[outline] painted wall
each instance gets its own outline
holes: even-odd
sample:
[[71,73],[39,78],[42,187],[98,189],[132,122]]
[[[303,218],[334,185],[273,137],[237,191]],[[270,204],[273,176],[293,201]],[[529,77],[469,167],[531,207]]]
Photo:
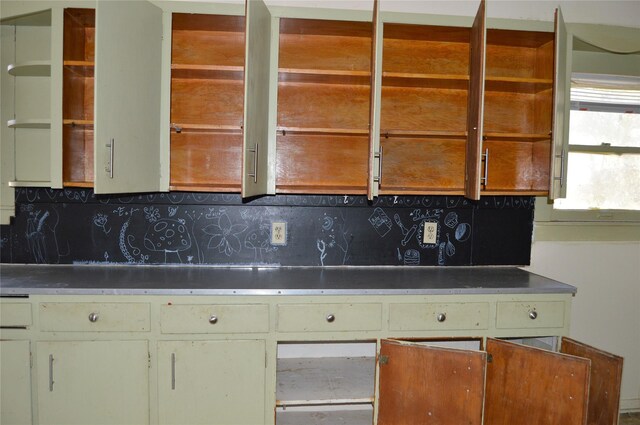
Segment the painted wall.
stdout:
[[621,406],[623,410],[640,410],[640,241],[618,242],[594,242],[538,241],[533,243],[532,250],[530,271],[576,286],[578,291],[572,305],[571,337],[622,356],[624,360]]

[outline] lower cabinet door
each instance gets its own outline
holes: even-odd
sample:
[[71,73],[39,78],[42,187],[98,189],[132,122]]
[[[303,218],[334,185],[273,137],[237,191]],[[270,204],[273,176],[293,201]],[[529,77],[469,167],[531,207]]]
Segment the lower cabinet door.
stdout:
[[378,425],[412,425],[431,424],[454,425],[464,424],[471,425],[481,425],[483,406],[485,381],[486,353],[478,351],[451,349],[390,340],[382,340],[378,361],[379,375]]
[[255,425],[265,423],[265,342],[261,340],[229,340],[225,341],[158,341],[158,352],[159,420],[160,424],[192,424],[227,425],[238,424]]
[[149,354],[147,341],[56,341],[56,342],[37,342],[38,398],[38,423],[43,424],[87,425],[108,424],[149,424],[149,389],[148,358]]
[[31,379],[30,356],[30,341],[16,341],[6,340],[0,342],[0,424],[6,424],[19,425],[32,423],[31,412]]
[[529,425],[550,424],[579,425],[586,424],[589,391],[590,365],[589,359],[567,355],[505,341],[488,338],[486,346],[488,355],[485,412],[485,425],[495,425],[514,424]]

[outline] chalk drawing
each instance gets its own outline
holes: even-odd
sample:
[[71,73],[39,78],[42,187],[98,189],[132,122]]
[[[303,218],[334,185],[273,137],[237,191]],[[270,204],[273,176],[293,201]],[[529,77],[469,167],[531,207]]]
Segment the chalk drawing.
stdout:
[[410,215],[413,221],[419,221],[424,220],[437,221],[441,216],[444,210],[442,209],[426,210],[423,214],[421,209],[419,207],[418,209],[414,209]]
[[320,262],[321,266],[324,266],[324,259],[325,259],[327,255],[326,250],[326,244],[323,240],[317,239],[316,244],[317,249],[320,253]]
[[326,213],[325,213],[323,218],[322,229],[326,231],[328,231],[332,229],[334,224],[334,219],[330,216],[326,215]]
[[103,231],[105,235],[109,234],[111,230],[110,226],[108,230],[107,228],[108,216],[104,214],[100,213],[96,213],[93,218],[93,223]]
[[176,207],[169,206],[168,209],[168,213],[169,217],[174,217],[178,211],[179,207],[176,206]]
[[471,234],[471,228],[470,224],[466,223],[461,223],[456,227],[454,235],[455,239],[461,242],[465,242],[466,241],[470,238]]
[[451,241],[448,233],[446,234],[447,240],[447,244],[446,242],[445,250],[446,254],[450,257],[452,257],[455,255],[456,251],[455,247]]
[[136,261],[134,257],[129,253],[126,243],[126,231],[130,223],[130,217],[125,222],[121,228],[119,236],[119,246],[122,253],[126,259],[128,263],[135,263]]
[[388,234],[392,227],[391,219],[389,217],[380,207],[376,207],[371,215],[368,220],[374,228],[380,237],[384,237]]
[[427,222],[433,222],[438,223],[438,220],[430,219],[425,219],[419,224],[416,238],[421,249],[433,249],[437,247],[440,242],[440,235],[442,226],[437,226],[436,236],[436,240],[435,244],[427,244],[423,243],[423,235],[425,226],[424,223]]
[[185,194],[181,192],[172,192],[167,195],[168,200],[172,203],[174,204],[178,204],[182,202],[184,198]]
[[404,259],[403,261],[405,266],[411,266],[420,265],[420,252],[414,249],[410,249],[404,252]]
[[140,209],[131,207],[131,208],[124,207],[120,206],[122,207],[118,207],[112,211],[115,215],[116,213],[118,217],[134,216],[132,215]]
[[144,245],[148,250],[158,252],[163,252],[165,256],[165,262],[172,261],[177,258],[177,262],[182,262],[180,252],[190,249],[192,244],[190,235],[184,220],[164,219],[160,219],[150,225],[144,237]]
[[[332,217],[333,225],[328,229],[321,227],[321,237],[317,239],[316,246],[320,253],[321,264],[325,266],[325,263],[334,264],[346,264],[349,257],[348,253],[350,245],[350,239],[346,236],[350,235],[350,231],[345,226],[346,221],[343,210],[340,217],[336,216]],[[325,222],[324,218],[319,218],[323,225]],[[325,261],[326,257],[330,255],[329,259]]]
[[458,223],[458,217],[457,213],[453,212],[449,212],[446,216],[444,222],[446,226],[452,229],[455,228]]
[[402,242],[401,240],[401,244],[403,247],[407,245],[408,241],[409,241],[416,231],[418,226],[415,224],[410,228],[408,229],[404,226],[400,218],[399,214],[396,213],[394,216],[394,219],[396,223],[400,228],[403,235],[404,236]]
[[445,265],[445,245],[447,245],[443,242],[438,245],[438,265],[442,266]]
[[26,237],[28,246],[35,263],[39,264],[54,263],[58,262],[61,255],[57,240],[56,229],[58,223],[57,218],[53,217],[49,211],[31,211],[27,220],[27,226]]
[[143,211],[144,211],[145,218],[148,222],[153,223],[157,222],[161,217],[160,215],[159,208],[152,206],[148,206],[150,207],[144,207]]
[[259,262],[263,262],[263,254],[267,252],[276,251],[277,247],[270,246],[270,223],[261,223],[258,228],[248,232],[245,238],[245,247],[249,249],[253,249],[255,254],[255,261]]
[[209,240],[208,247],[210,249],[217,249],[219,253],[223,253],[229,258],[234,252],[237,253],[242,249],[238,235],[247,230],[248,226],[245,224],[232,224],[227,214],[223,213],[218,220],[218,224],[210,224],[203,229],[204,233],[211,236]]
[[400,249],[399,248],[395,248],[397,249],[397,255],[398,261],[403,261],[403,257],[400,252]]

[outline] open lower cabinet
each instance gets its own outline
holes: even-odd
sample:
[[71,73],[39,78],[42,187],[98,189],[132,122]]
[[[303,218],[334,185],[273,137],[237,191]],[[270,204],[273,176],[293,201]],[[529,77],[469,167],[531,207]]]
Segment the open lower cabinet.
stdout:
[[510,341],[488,338],[484,350],[465,350],[437,347],[420,343],[389,340],[381,340],[378,362],[379,390],[378,396],[377,424],[497,424],[613,424],[617,423],[622,366],[621,358],[567,338],[561,338],[558,351],[528,345],[532,340]]

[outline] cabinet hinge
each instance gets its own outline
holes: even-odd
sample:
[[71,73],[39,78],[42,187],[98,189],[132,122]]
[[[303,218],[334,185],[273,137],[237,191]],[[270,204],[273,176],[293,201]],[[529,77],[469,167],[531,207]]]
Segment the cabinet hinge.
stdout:
[[149,351],[148,352],[148,367],[150,370],[151,366],[151,355]]
[[388,363],[389,361],[389,357],[386,355],[380,355],[379,358],[379,363],[380,365],[384,365]]
[[487,363],[492,363],[493,359],[493,358],[492,354],[488,353],[487,354]]

